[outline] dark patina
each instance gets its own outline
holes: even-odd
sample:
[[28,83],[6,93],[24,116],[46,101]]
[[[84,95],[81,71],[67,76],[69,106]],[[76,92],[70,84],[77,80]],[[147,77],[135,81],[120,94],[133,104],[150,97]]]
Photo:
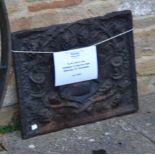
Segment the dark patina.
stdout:
[[[54,87],[54,66],[52,54],[41,54],[19,53],[14,54],[16,76],[19,99],[21,108],[22,132],[23,138],[28,138],[45,133],[57,131],[62,129],[85,124],[94,122],[112,117],[130,113],[137,111],[138,107],[137,100],[137,87],[135,67],[135,60],[133,42],[133,34],[131,32],[101,44],[97,46],[98,60],[99,76],[97,80],[92,80],[58,87]],[[49,27],[17,32],[12,35],[13,39],[13,49],[20,51],[62,51],[89,46],[98,42],[106,39],[126,31],[132,28],[132,16],[130,11],[123,11],[121,12],[115,12],[102,17],[99,17],[87,19],[68,24],[57,25]],[[30,127],[35,124],[37,124],[38,128],[34,130]]]

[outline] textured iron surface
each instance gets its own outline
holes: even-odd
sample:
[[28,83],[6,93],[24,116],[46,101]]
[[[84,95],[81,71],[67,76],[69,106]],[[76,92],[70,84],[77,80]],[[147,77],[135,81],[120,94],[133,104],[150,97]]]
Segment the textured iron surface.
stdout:
[[[22,133],[23,138],[28,138],[45,133],[57,131],[66,128],[94,122],[112,117],[130,113],[137,111],[138,107],[137,98],[137,86],[135,68],[135,60],[133,42],[133,33],[129,33],[97,46],[98,58],[99,76],[98,80],[94,80],[57,87],[54,87],[54,67],[52,54],[42,54],[14,53],[17,86],[21,111]],[[130,11],[123,11],[121,12],[114,12],[103,17],[99,17],[87,19],[68,24],[57,25],[49,27],[17,32],[13,34],[13,50],[34,51],[60,51],[83,47],[85,47],[113,36],[126,31],[132,28],[132,16]],[[38,129],[32,131],[31,126],[37,123]]]
[[1,55],[0,60],[1,58],[0,65],[0,108],[2,105],[6,89],[8,73],[10,61],[11,54],[10,53],[10,45],[11,43],[10,38],[10,34],[9,23],[8,19],[7,12],[4,1],[2,0],[0,0],[0,38],[1,36],[0,43],[0,47],[1,45],[0,49]]

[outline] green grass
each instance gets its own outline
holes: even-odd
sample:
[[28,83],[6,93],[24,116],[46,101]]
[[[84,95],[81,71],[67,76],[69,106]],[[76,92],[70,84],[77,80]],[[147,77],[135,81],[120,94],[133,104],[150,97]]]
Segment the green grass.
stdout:
[[0,134],[4,134],[9,133],[14,131],[19,130],[19,124],[15,124],[17,125],[9,125],[2,127],[0,127]]

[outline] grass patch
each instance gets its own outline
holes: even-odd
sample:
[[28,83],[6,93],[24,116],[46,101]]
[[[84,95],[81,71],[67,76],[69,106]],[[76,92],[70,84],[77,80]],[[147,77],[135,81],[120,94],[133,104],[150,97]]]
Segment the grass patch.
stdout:
[[19,124],[14,124],[16,125],[9,125],[2,127],[0,127],[0,134],[4,134],[9,133],[14,131],[19,130]]

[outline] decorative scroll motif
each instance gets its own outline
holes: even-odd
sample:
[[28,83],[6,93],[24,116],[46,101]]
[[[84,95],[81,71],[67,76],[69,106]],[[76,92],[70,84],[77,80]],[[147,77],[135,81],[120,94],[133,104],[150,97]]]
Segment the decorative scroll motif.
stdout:
[[[16,68],[17,84],[22,113],[23,137],[26,138],[47,132],[59,130],[63,128],[70,127],[95,121],[118,115],[135,111],[137,108],[137,98],[134,59],[134,51],[132,41],[132,34],[129,33],[97,46],[98,53],[99,75],[98,79],[89,81],[72,84],[58,87],[54,87],[54,69],[53,58],[51,54],[24,54],[20,53],[14,54]],[[18,32],[13,34],[14,50],[35,51],[61,51],[88,46],[105,39],[126,31],[132,27],[131,15],[129,11],[124,11],[110,14],[104,17],[92,18],[69,24],[58,25],[50,27]],[[34,131],[31,130],[31,124],[38,124],[38,129]]]

